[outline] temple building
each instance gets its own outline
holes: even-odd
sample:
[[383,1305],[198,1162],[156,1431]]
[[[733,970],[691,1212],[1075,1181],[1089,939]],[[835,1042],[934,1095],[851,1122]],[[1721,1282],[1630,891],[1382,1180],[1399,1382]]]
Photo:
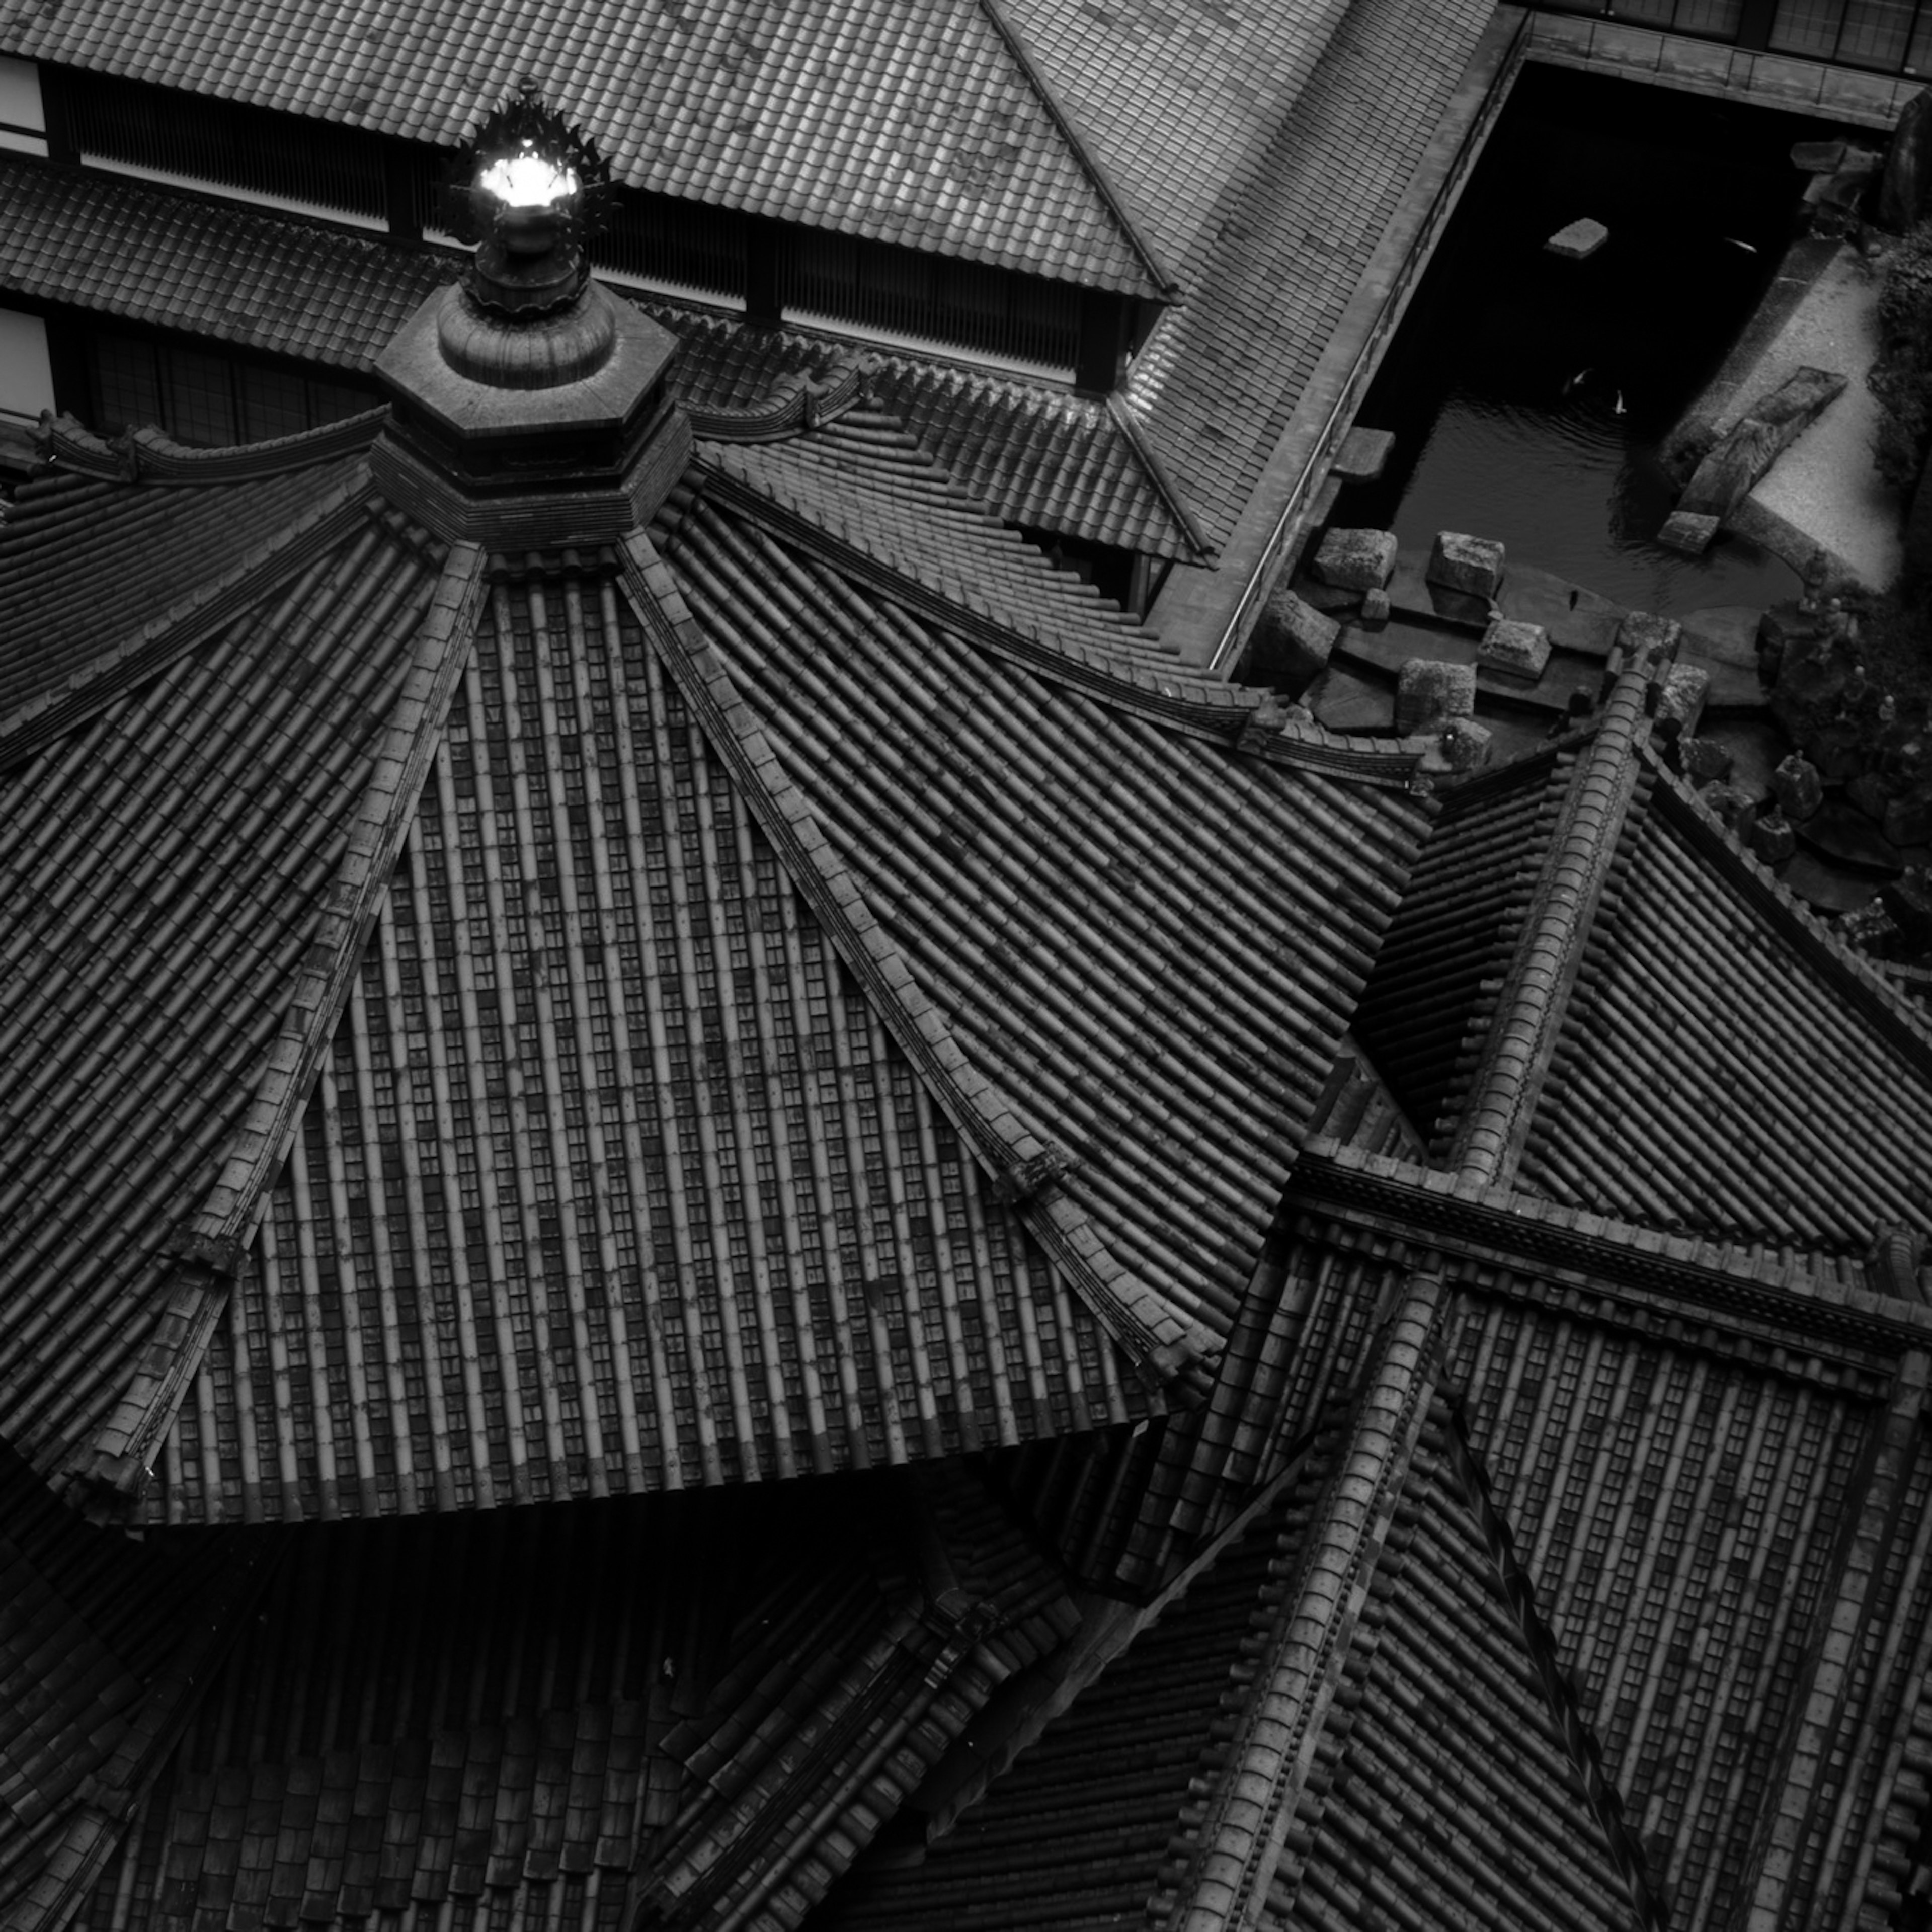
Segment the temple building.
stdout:
[[50,382],[0,533],[0,1927],[5,1932],[634,1932],[1678,1929],[1917,1932],[1932,1918],[1932,1024],[1742,850],[1660,754],[1676,626],[1631,614],[1592,700],[1531,756],[1480,770],[1456,727],[1348,736],[1226,674],[1324,482],[1409,259],[1532,38],[1522,14],[1408,0],[1113,14],[1108,63],[1073,5],[531,13],[227,9],[0,8],[10,160],[6,311],[41,327]]

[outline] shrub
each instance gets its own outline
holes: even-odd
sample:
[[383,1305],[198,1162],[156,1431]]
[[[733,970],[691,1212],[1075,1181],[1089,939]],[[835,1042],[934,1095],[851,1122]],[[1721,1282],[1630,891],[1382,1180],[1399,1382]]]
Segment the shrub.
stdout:
[[1874,445],[1875,464],[1886,482],[1908,494],[1917,483],[1932,444],[1932,221],[1918,224],[1896,245],[1887,259],[1877,308],[1882,343],[1880,356],[1868,374],[1868,385],[1882,409]]

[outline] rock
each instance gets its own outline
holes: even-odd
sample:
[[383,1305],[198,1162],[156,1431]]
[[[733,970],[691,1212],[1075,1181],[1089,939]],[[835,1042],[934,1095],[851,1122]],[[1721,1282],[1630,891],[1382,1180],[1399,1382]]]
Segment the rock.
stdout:
[[1723,436],[1700,463],[1677,507],[1678,512],[1714,517],[1721,522],[1769,470],[1777,458],[1847,386],[1844,375],[1805,367],[1799,369],[1770,394],[1758,400]]
[[1689,512],[1680,508],[1672,512],[1658,530],[1657,541],[1661,544],[1690,556],[1702,556],[1717,535],[1720,524],[1718,516]]
[[1786,819],[1801,824],[1816,814],[1823,802],[1822,784],[1818,770],[1801,754],[1794,752],[1784,759],[1771,773],[1770,787],[1778,807]]
[[1894,128],[1886,153],[1875,213],[1879,226],[1901,235],[1927,214],[1932,196],[1932,90],[1922,90],[1906,104]]
[[1813,174],[1830,174],[1838,170],[1843,161],[1849,145],[1843,140],[1816,141],[1802,141],[1795,143],[1790,151],[1791,163],[1801,171]]
[[1336,528],[1326,532],[1312,566],[1315,575],[1329,585],[1358,590],[1382,590],[1388,584],[1395,566],[1398,542],[1394,533],[1382,530]]
[[1540,678],[1552,650],[1546,631],[1540,625],[1498,618],[1490,621],[1476,652],[1479,666],[1532,684]]
[[1847,802],[1874,824],[1883,824],[1892,797],[1878,774],[1863,770],[1851,776],[1845,783],[1844,794]]
[[1377,480],[1382,475],[1392,454],[1396,440],[1393,432],[1357,426],[1349,430],[1331,466],[1330,474],[1346,482],[1366,482]]
[[1841,800],[1830,800],[1798,830],[1803,844],[1846,871],[1864,874],[1876,880],[1897,876],[1904,868],[1898,851],[1885,839],[1878,826],[1871,819]]
[[1396,730],[1406,736],[1443,728],[1451,721],[1472,717],[1475,705],[1475,674],[1473,665],[1413,658],[1402,666],[1399,676],[1395,714]]
[[1680,735],[1694,732],[1702,716],[1711,682],[1708,673],[1699,668],[1680,664],[1672,666],[1662,680],[1655,711],[1654,728],[1658,735],[1666,742]]
[[1724,746],[1711,738],[1685,735],[1678,738],[1671,751],[1678,769],[1693,785],[1700,786],[1724,779],[1730,774],[1734,761],[1732,752]]
[[1365,592],[1361,602],[1360,621],[1366,626],[1378,629],[1390,620],[1392,608],[1390,600],[1386,590],[1374,587]]
[[1705,803],[1726,826],[1735,828],[1755,810],[1754,802],[1750,794],[1738,787],[1727,784],[1714,784],[1702,794]]
[[1546,250],[1570,260],[1584,260],[1594,254],[1607,240],[1610,231],[1604,224],[1585,217],[1570,223],[1550,237],[1544,245]]
[[1915,866],[1880,890],[1880,899],[1894,922],[1906,949],[1915,956],[1932,950],[1932,869]]
[[1817,627],[1811,616],[1800,610],[1796,602],[1787,602],[1772,607],[1763,614],[1757,628],[1756,644],[1760,679],[1767,685],[1776,684],[1787,647],[1792,641],[1806,642],[1816,635]]
[[1340,628],[1334,620],[1312,608],[1292,590],[1281,584],[1269,597],[1251,636],[1247,659],[1248,676],[1255,682],[1270,685],[1298,697],[1326,666]]
[[1894,845],[1907,847],[1932,844],[1932,786],[1922,784],[1888,800],[1881,822],[1886,838]]
[[1796,850],[1796,837],[1792,825],[1774,809],[1768,812],[1754,815],[1744,833],[1744,842],[1754,856],[1766,866],[1776,866],[1790,860]]
[[1504,572],[1504,546],[1500,542],[1445,530],[1436,537],[1426,574],[1429,584],[1462,595],[1493,602],[1501,586]]
[[1492,751],[1492,737],[1489,728],[1471,718],[1456,720],[1442,734],[1438,744],[1442,755],[1450,771],[1461,773],[1477,770],[1487,764]]

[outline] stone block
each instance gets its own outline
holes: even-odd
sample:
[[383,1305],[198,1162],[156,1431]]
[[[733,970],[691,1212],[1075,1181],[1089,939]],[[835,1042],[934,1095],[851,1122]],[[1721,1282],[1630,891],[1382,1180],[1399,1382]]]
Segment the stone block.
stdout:
[[1610,231],[1604,224],[1586,217],[1573,221],[1550,237],[1544,245],[1546,250],[1570,260],[1586,260],[1599,250],[1608,238]]
[[1694,786],[1721,781],[1730,775],[1734,762],[1731,752],[1713,739],[1688,735],[1681,736],[1672,748],[1673,760],[1683,776]]
[[1676,620],[1643,610],[1628,611],[1619,624],[1608,670],[1612,676],[1627,669],[1640,669],[1653,676],[1660,676],[1664,667],[1674,658],[1682,637],[1682,626]]
[[1702,555],[1718,534],[1720,521],[1718,516],[1681,510],[1672,511],[1659,530],[1657,542],[1665,546],[1693,556]]
[[1769,780],[1772,792],[1784,817],[1796,824],[1810,819],[1822,806],[1823,795],[1822,781],[1815,766],[1798,753],[1787,755],[1772,771]]
[[1406,736],[1442,728],[1453,720],[1472,717],[1475,705],[1475,672],[1473,665],[1413,658],[1402,666],[1399,674],[1395,718],[1397,733]]
[[1793,166],[1806,173],[1828,175],[1836,172],[1844,163],[1848,145],[1844,140],[1801,141],[1792,145],[1790,156]]
[[1247,658],[1247,675],[1252,681],[1274,686],[1298,697],[1326,667],[1340,628],[1333,620],[1316,610],[1283,584],[1270,596],[1252,634]]
[[1456,719],[1442,735],[1438,746],[1449,770],[1460,774],[1482,769],[1488,762],[1492,752],[1492,735],[1489,728],[1473,718]]
[[1358,590],[1384,589],[1394,571],[1398,542],[1394,533],[1382,530],[1335,528],[1324,533],[1312,565],[1314,575],[1329,585]]
[[1796,833],[1790,822],[1774,811],[1752,815],[1744,832],[1744,843],[1754,855],[1766,865],[1774,866],[1785,862],[1794,855],[1796,849]]
[[1546,628],[1534,623],[1498,618],[1491,621],[1476,652],[1479,664],[1486,668],[1532,684],[1540,678],[1550,654],[1551,646]]
[[1735,830],[1754,812],[1754,802],[1750,794],[1735,784],[1718,783],[1702,794],[1705,802],[1725,825]]
[[1430,584],[1467,596],[1493,600],[1499,590],[1504,574],[1505,550],[1502,542],[1444,530],[1436,536],[1426,574]]
[[1886,838],[1895,846],[1911,847],[1932,844],[1932,789],[1920,785],[1888,801],[1882,824]]
[[1702,714],[1710,685],[1709,674],[1698,666],[1672,665],[1661,682],[1655,716],[1655,725],[1659,735],[1666,739],[1694,733]]
[[1390,599],[1386,590],[1376,587],[1364,592],[1360,607],[1360,621],[1364,626],[1372,628],[1380,628],[1389,622],[1392,608]]
[[1370,482],[1381,478],[1394,452],[1396,440],[1393,432],[1356,426],[1348,431],[1331,467],[1331,474],[1346,482]]

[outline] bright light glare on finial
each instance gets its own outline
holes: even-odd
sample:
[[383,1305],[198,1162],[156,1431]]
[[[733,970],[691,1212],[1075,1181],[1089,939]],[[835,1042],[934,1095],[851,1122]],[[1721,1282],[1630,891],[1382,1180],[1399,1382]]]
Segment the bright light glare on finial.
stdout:
[[575,172],[544,155],[528,150],[494,161],[483,171],[478,184],[506,206],[513,208],[548,206],[578,192],[580,184]]

